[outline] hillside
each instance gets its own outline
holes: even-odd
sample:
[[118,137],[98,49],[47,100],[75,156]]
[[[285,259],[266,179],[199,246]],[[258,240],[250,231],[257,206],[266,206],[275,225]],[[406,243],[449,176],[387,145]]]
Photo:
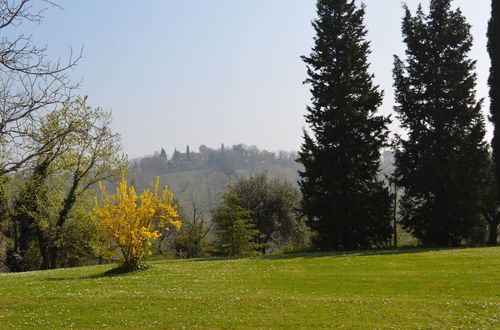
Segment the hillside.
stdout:
[[254,258],[207,260],[175,260],[151,262],[151,268],[147,271],[122,275],[107,272],[112,266],[100,266],[0,275],[0,328],[142,328],[146,327],[159,328],[295,328],[299,327],[328,328],[343,326],[349,328],[475,328],[491,329],[500,327],[500,248],[478,248],[474,249],[383,251],[346,253],[286,255]]
[[162,184],[167,184],[179,202],[185,202],[193,199],[193,195],[200,202],[213,208],[219,201],[221,193],[225,191],[225,187],[231,182],[237,179],[259,173],[266,173],[269,177],[296,184],[299,178],[298,171],[301,167],[296,161],[297,155],[293,152],[272,152],[261,150],[254,146],[247,146],[240,144],[225,148],[223,144],[219,149],[209,148],[203,145],[199,147],[197,151],[193,151],[187,146],[185,152],[174,151],[173,155],[169,158],[164,149],[151,155],[132,160],[129,178],[135,186],[142,190],[147,187],[159,176]]

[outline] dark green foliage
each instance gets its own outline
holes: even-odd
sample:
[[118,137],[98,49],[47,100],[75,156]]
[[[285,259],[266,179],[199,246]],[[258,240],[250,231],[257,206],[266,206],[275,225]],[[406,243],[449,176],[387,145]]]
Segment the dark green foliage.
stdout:
[[[88,211],[93,204],[93,200],[88,194],[80,194],[77,202],[67,216],[64,225],[57,226],[60,211],[63,207],[60,191],[64,185],[59,185],[53,182],[54,178],[47,173],[43,162],[34,167],[31,176],[25,179],[18,177],[13,179],[17,184],[11,184],[17,191],[13,192],[14,188],[10,186],[9,195],[5,194],[2,199],[9,199],[12,205],[5,205],[1,226],[2,233],[5,237],[6,255],[5,263],[9,270],[15,272],[71,266],[77,266],[94,258],[94,249],[98,239],[97,224],[91,219]],[[53,259],[50,252],[52,247],[57,247],[58,251],[57,258]]]
[[[490,56],[491,62],[490,74],[488,82],[490,88],[489,92],[490,100],[490,118],[493,124],[494,132],[492,143],[493,157],[497,189],[497,196],[500,196],[500,0],[492,0],[492,7],[491,18],[488,27],[488,51]],[[498,220],[496,224],[490,223],[490,229],[491,231],[488,243],[491,245],[497,245],[498,227]],[[500,205],[500,199],[496,202]],[[495,216],[500,218],[500,214]]]
[[242,207],[240,198],[233,192],[228,192],[224,197],[222,202],[216,210],[213,217],[213,221],[215,225],[215,234],[217,242],[217,252],[222,255],[229,256],[249,255],[256,254],[260,245],[254,242],[259,233],[249,219],[250,212]]
[[101,229],[94,219],[93,221],[88,211],[92,204],[79,200],[71,212],[66,222],[60,229],[60,236],[56,240],[58,251],[55,262],[51,260],[52,267],[75,267],[95,260],[96,248],[100,242],[99,237]]
[[308,78],[305,82],[311,85],[312,104],[307,110],[306,120],[312,130],[312,137],[306,132],[298,161],[306,167],[300,174],[300,184],[303,196],[303,211],[308,218],[308,224],[314,232],[314,242],[320,249],[346,249],[365,248],[387,242],[391,235],[390,218],[391,201],[388,190],[377,179],[380,162],[380,150],[387,142],[389,117],[377,116],[377,111],[382,101],[382,94],[372,82],[373,77],[368,71],[369,66],[367,58],[370,51],[363,22],[364,8],[357,9],[354,1],[341,0],[335,1],[319,0],[317,4],[318,19],[312,23],[316,32],[315,43],[311,54],[303,59],[308,67]]
[[408,136],[399,138],[399,148],[395,153],[397,182],[404,190],[401,206],[401,224],[426,245],[443,246],[455,246],[464,241],[470,241],[482,219],[483,187],[486,183],[489,169],[487,147],[483,140],[485,131],[480,102],[476,101],[475,91],[476,77],[474,72],[475,62],[467,57],[472,44],[469,25],[460,11],[450,9],[450,0],[431,0],[430,13],[426,16],[420,7],[414,17],[407,8],[403,19],[402,30],[406,47],[406,62],[395,57],[394,80],[396,103],[395,110],[403,128],[407,130]]
[[301,199],[300,191],[290,183],[281,181],[276,179],[269,179],[265,174],[261,174],[245,178],[240,179],[230,186],[230,190],[239,196],[242,207],[250,211],[250,215],[251,221],[259,232],[258,243],[263,244],[263,252],[279,248],[284,245],[290,244],[295,245],[304,245],[306,238],[307,231],[304,220],[299,211]]
[[5,233],[12,241],[12,246],[7,250],[6,257],[6,264],[10,271],[17,272],[39,269],[41,268],[46,269],[49,267],[48,254],[48,241],[46,234],[41,225],[43,220],[47,218],[47,208],[48,190],[46,184],[47,174],[50,157],[35,166],[32,176],[27,182],[22,184],[19,195],[15,201],[11,218]]
[[6,223],[9,218],[9,213],[8,198],[7,187],[9,179],[7,175],[1,175],[0,178],[0,236],[1,234],[1,230]]

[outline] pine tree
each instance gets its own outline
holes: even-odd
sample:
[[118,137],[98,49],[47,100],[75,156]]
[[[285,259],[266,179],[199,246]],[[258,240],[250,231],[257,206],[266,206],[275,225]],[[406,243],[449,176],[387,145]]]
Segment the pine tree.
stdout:
[[367,59],[370,52],[364,25],[364,7],[357,8],[354,0],[318,0],[317,5],[318,18],[312,23],[316,34],[314,46],[310,55],[302,57],[308,68],[308,79],[304,82],[311,85],[312,105],[307,108],[306,121],[310,126],[311,134],[304,132],[304,140],[298,161],[304,165],[304,169],[300,174],[300,185],[303,196],[302,209],[314,234],[314,243],[320,250],[366,248],[388,241],[391,235],[390,218],[391,201],[388,191],[377,178],[380,162],[380,150],[387,142],[389,117],[377,116],[377,111],[382,101],[382,94],[372,80]]
[[255,243],[255,239],[259,235],[259,231],[255,229],[255,227],[250,221],[250,212],[242,207],[240,198],[236,193],[229,191],[223,198],[223,200],[214,213],[213,221],[215,225],[215,233],[217,240],[217,249],[220,254],[228,256],[249,255],[257,253],[257,249],[260,248],[260,244]]
[[[494,126],[494,134],[492,142],[493,156],[497,189],[498,193],[496,195],[500,197],[500,0],[492,0],[492,16],[489,22],[488,29],[488,51],[490,56],[491,62],[490,74],[488,82],[490,89],[489,95],[490,97],[490,108],[491,120]],[[490,230],[490,234],[488,242],[491,245],[496,245],[498,238],[498,226],[500,223],[500,215],[496,214],[489,222]],[[500,206],[500,201],[497,202]]]
[[483,199],[482,185],[487,184],[488,162],[487,145],[483,140],[485,131],[483,118],[481,114],[481,102],[477,102],[475,93],[476,77],[474,72],[475,62],[467,57],[472,44],[470,28],[460,10],[451,10],[450,0],[430,0],[430,13],[426,16],[420,6],[414,17],[407,7],[402,29],[406,50],[406,62],[395,57],[394,79],[396,102],[395,111],[408,136],[399,138],[400,144],[395,156],[397,183],[405,189],[401,205],[403,226],[411,232],[425,244],[437,246],[454,246],[471,238],[480,221]]

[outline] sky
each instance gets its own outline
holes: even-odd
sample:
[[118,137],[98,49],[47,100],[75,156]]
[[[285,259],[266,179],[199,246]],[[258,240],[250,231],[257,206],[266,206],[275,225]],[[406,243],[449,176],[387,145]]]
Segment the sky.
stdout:
[[[147,155],[164,147],[170,155],[174,149],[184,150],[187,144],[193,151],[203,144],[213,148],[241,143],[272,151],[285,150],[299,150],[302,139],[302,131],[306,124],[303,117],[310,99],[309,87],[302,83],[306,78],[306,68],[299,56],[310,54],[314,33],[310,22],[316,17],[315,0],[156,0],[141,1],[121,0],[91,0],[81,1],[59,0],[62,9],[51,8],[44,13],[46,19],[40,24],[26,24],[13,30],[31,33],[38,44],[47,45],[49,57],[66,59],[71,48],[76,53],[83,47],[83,58],[70,74],[73,79],[82,81],[80,95],[89,95],[89,104],[113,111],[113,129],[121,134],[124,151],[132,158]],[[401,34],[402,0],[363,0],[366,7],[365,23],[371,43],[370,70],[375,76],[374,80],[384,91],[384,102],[380,110],[384,114],[391,114],[393,105],[392,78],[393,55],[405,55]],[[486,49],[486,32],[490,11],[490,0],[453,0],[453,7],[460,7],[471,26],[475,45],[469,57],[477,60],[478,98],[486,98],[489,58]],[[414,11],[420,1],[427,12],[429,1],[406,0],[406,4]],[[391,126],[392,131],[401,133],[396,123]],[[489,103],[485,102],[483,108],[485,115]],[[491,127],[486,138],[491,139]]]

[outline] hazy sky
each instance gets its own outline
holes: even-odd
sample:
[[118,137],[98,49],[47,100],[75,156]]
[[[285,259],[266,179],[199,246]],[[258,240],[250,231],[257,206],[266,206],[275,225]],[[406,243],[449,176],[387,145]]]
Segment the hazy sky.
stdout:
[[[66,56],[69,48],[78,49],[84,46],[84,58],[72,74],[75,79],[82,79],[83,86],[80,92],[89,96],[89,104],[112,110],[115,130],[121,134],[124,150],[132,157],[150,154],[162,147],[169,153],[176,147],[183,150],[189,144],[194,151],[201,143],[213,147],[242,143],[270,150],[298,150],[301,143],[305,109],[310,97],[307,85],[301,83],[306,77],[306,69],[299,56],[309,54],[312,45],[313,31],[310,23],[315,17],[315,0],[150,0],[146,1],[108,0],[62,1],[58,2],[65,10],[49,9],[42,25],[22,27],[33,33],[35,40],[48,45],[51,56]],[[404,55],[400,26],[403,13],[401,0],[365,0],[368,36],[372,43],[371,70],[375,75],[375,81],[386,92],[381,112],[390,113],[393,105],[392,72],[393,54]],[[490,0],[454,0],[453,5],[461,7],[471,25],[475,43],[471,57],[478,60],[478,96],[486,97],[489,60],[486,50],[486,31],[490,10]],[[413,11],[420,1],[408,0],[407,4]],[[428,4],[426,0],[421,2],[427,11]],[[486,114],[486,102],[483,108]]]

